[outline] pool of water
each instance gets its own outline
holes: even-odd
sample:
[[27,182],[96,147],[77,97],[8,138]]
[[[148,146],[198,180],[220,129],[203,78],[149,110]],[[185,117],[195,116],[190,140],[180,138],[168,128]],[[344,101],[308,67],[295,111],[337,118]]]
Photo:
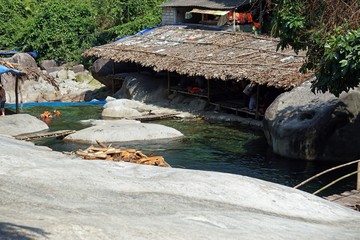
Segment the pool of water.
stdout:
[[[252,177],[288,186],[294,186],[317,173],[341,163],[303,161],[284,158],[273,154],[267,143],[262,131],[241,125],[227,124],[213,124],[200,120],[163,120],[155,122],[177,129],[185,135],[185,139],[170,141],[151,141],[143,143],[136,142],[123,144],[113,143],[122,147],[134,148],[142,151],[147,155],[151,153],[163,156],[172,167],[198,170],[213,171],[236,174]],[[102,103],[97,103],[45,104],[24,106],[20,111],[39,117],[42,112],[57,110],[61,112],[60,116],[53,119],[50,124],[50,130],[72,129],[77,130],[88,127],[78,121],[82,120],[101,119]],[[45,145],[57,151],[72,151],[85,148],[89,146],[70,143],[66,143],[58,138],[35,140],[36,145]],[[340,176],[344,175],[354,170],[350,167],[343,170],[315,180],[306,185],[302,190],[313,192]],[[339,182],[331,188],[318,195],[325,195],[337,193],[355,188],[355,177]]]

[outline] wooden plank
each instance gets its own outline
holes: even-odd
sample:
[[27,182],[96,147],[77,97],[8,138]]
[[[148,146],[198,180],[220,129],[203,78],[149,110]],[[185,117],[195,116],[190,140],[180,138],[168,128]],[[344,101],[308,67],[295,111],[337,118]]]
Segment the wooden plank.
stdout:
[[21,140],[31,140],[43,138],[57,137],[62,136],[66,136],[68,135],[77,132],[74,130],[57,130],[59,131],[50,132],[34,133],[19,135],[15,137],[16,139]]
[[347,191],[340,194],[335,194],[330,196],[324,197],[324,198],[328,200],[353,209],[359,211],[358,205],[359,207],[360,205],[360,192],[356,190],[350,190],[352,191]]
[[163,119],[167,119],[176,117],[178,114],[156,114],[152,115],[146,115],[134,117],[127,117],[126,119],[130,120],[147,121],[151,121]]

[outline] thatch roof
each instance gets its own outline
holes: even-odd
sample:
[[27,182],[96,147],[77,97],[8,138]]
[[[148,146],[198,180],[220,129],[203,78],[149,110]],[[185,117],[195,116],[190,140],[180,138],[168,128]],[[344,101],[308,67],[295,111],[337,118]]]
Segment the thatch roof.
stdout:
[[159,6],[164,7],[198,7],[214,9],[231,9],[248,4],[249,4],[250,0],[171,0],[168,2],[164,3]]
[[297,86],[309,78],[310,74],[304,75],[299,73],[299,69],[303,63],[305,56],[297,55],[292,50],[279,51],[275,51],[279,40],[266,37],[257,37],[253,34],[247,33],[234,33],[219,32],[189,29],[185,27],[173,26],[164,26],[153,30],[144,34],[123,39],[119,41],[96,47],[87,50],[82,54],[87,57],[95,57],[108,59],[117,62],[134,62],[143,66],[149,67],[153,67],[155,71],[165,71],[174,72],[190,76],[202,76],[207,79],[238,80],[238,81],[246,79],[261,85],[273,86],[277,88],[287,89]]

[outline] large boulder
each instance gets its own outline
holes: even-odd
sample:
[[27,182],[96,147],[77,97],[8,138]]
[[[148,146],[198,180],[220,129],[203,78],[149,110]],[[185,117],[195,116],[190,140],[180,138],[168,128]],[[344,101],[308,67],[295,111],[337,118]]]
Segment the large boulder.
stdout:
[[360,88],[341,94],[339,98],[329,93],[320,93],[314,94],[311,90],[311,82],[305,82],[305,83],[289,92],[283,93],[270,105],[265,114],[264,121],[264,131],[269,144],[275,153],[290,158],[310,160],[328,160],[341,161],[352,160],[360,158],[360,119],[359,115],[360,109]]
[[90,69],[91,72],[94,78],[109,88],[118,90],[117,89],[121,88],[122,80],[114,79],[113,75],[126,72],[133,72],[137,71],[137,67],[136,64],[132,63],[120,63],[114,62],[110,60],[100,58],[95,61]]
[[138,101],[126,99],[116,99],[109,97],[106,98],[107,103],[103,106],[102,117],[105,118],[135,118],[140,116],[153,115],[165,115],[182,114],[174,109],[165,108],[150,104],[146,104]]
[[265,240],[269,239],[286,240],[290,239],[295,240],[314,239],[319,240],[338,239],[347,240],[360,238],[360,213],[299,190],[244,176],[213,172],[147,166],[130,163],[94,160],[86,161],[74,156],[67,155],[23,141],[18,141],[8,137],[0,136],[0,213],[0,239],[140,239],[165,240],[202,239],[213,240],[224,239]]
[[124,80],[123,84],[120,90],[113,95],[115,98],[126,99],[130,99],[142,102],[147,103],[155,104],[159,106],[170,108],[193,113],[198,113],[202,111],[207,107],[208,103],[206,100],[196,97],[184,95],[180,93],[174,93],[169,96],[168,87],[168,82],[166,78],[160,74],[155,75],[151,73],[147,72],[141,73],[129,73],[119,74]]
[[48,130],[50,128],[44,122],[35,117],[28,114],[12,114],[14,115],[3,116],[5,117],[0,117],[0,134],[8,135],[13,136],[30,133]]
[[169,139],[175,139],[183,137],[183,134],[175,129],[165,126],[158,124],[142,123],[138,121],[130,120],[97,120],[89,122],[95,126],[86,128],[68,136],[63,140],[68,141],[83,143],[96,144],[97,140],[101,142],[119,142],[142,141]]
[[7,62],[13,63],[26,67],[38,68],[37,63],[34,58],[30,55],[26,53],[16,53],[16,54],[9,58],[4,58],[0,59],[3,60]]

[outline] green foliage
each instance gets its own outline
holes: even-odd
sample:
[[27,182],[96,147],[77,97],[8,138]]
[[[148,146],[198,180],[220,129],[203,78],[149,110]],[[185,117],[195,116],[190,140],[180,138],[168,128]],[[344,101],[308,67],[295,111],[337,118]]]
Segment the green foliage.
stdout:
[[33,18],[31,12],[36,0],[29,0],[25,1],[19,0],[2,0],[0,6],[0,20],[1,18],[0,26],[0,49],[13,50],[13,49],[22,50],[22,48],[16,48],[19,46],[23,46],[25,37],[26,38],[26,33],[30,32],[33,25]]
[[360,29],[356,30],[351,30],[345,35],[342,34],[330,35],[324,45],[324,55],[319,59],[317,71],[316,72],[317,82],[315,82],[314,87],[319,91],[325,92],[326,91],[330,91],[337,96],[343,91],[347,91],[359,85],[360,79]]
[[38,51],[41,59],[61,59],[65,61],[82,61],[81,57],[81,53],[86,49],[96,45],[104,44],[124,35],[133,34],[144,28],[151,27],[159,24],[161,15],[160,10],[157,6],[163,1],[159,0],[59,0],[55,1],[51,0],[2,0],[0,7],[0,16],[2,20],[0,24],[0,49],[12,49],[22,51]]
[[283,49],[291,46],[297,52],[301,50],[306,51],[307,61],[300,70],[304,72],[310,70],[315,72],[316,79],[313,83],[313,92],[324,92],[329,91],[337,96],[344,91],[348,91],[352,88],[356,87],[360,82],[360,20],[360,12],[358,0],[341,1],[335,0],[273,0],[272,2],[275,6],[273,17],[273,35],[280,38],[279,48]]
[[32,31],[28,36],[28,46],[32,49],[38,51],[41,56],[45,58],[62,58],[66,61],[78,60],[83,48],[91,46],[91,44],[94,40],[93,36],[96,26],[90,10],[86,1],[79,0],[75,1],[59,0],[57,1],[47,1],[40,4],[35,14],[35,19]]

